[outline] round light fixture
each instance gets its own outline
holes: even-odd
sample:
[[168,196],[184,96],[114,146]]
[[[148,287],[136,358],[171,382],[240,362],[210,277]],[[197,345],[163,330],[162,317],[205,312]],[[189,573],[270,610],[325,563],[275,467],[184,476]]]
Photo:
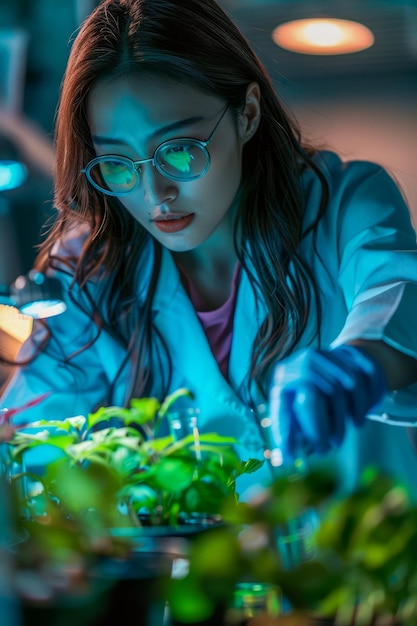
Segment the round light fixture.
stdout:
[[302,19],[284,23],[275,28],[272,34],[273,41],[282,48],[299,53],[313,55],[334,55],[354,53],[368,48],[374,44],[374,34],[365,26],[357,22],[342,19],[324,18],[314,18],[310,19]]
[[51,317],[63,313],[66,309],[65,303],[62,299],[62,287],[60,282],[56,279],[45,275],[35,270],[31,270],[28,274],[17,277],[13,284],[10,287],[10,299],[12,304],[19,308],[22,313],[37,319]]

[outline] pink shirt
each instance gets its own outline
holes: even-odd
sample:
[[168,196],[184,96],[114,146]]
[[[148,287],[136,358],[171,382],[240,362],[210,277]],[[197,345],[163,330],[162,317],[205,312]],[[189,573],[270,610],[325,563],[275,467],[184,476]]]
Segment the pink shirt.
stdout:
[[[212,350],[220,369],[226,379],[228,376],[228,367],[232,337],[233,321],[234,312],[236,301],[237,289],[240,273],[240,264],[238,263],[235,270],[232,281],[232,289],[229,297],[223,305],[216,309],[209,311],[196,311],[203,327]],[[192,284],[183,277],[187,285],[189,295],[193,305],[197,300],[197,294]]]

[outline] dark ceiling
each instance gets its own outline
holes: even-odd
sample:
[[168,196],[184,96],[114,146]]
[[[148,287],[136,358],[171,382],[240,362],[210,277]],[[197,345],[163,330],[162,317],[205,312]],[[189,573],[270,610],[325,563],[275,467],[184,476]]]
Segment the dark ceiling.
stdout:
[[[324,91],[329,84],[342,86],[344,91],[355,89],[357,81],[364,83],[369,79],[383,83],[405,74],[417,83],[417,0],[218,0],[220,4],[241,28],[275,81],[291,89],[301,85],[306,89]],[[70,46],[69,42],[79,23],[95,5],[97,0],[13,0],[0,0],[0,28],[22,28],[29,34],[25,91],[25,109],[48,130],[52,127],[58,91]],[[283,50],[273,43],[271,35],[274,26],[294,18],[324,16],[324,15],[359,20],[371,29],[376,37],[374,46],[359,53],[337,56],[309,56]]]
[[[366,75],[385,74],[417,70],[417,0],[294,0],[290,1],[274,0],[220,0],[220,4],[241,28],[253,45],[269,71],[276,77],[284,77],[289,80],[308,79],[322,79],[342,76],[352,78],[358,75]],[[274,26],[292,19],[329,16],[360,21],[371,29],[375,37],[375,42],[372,47],[359,53],[336,56],[312,56],[290,52],[282,49],[273,43],[271,35]]]

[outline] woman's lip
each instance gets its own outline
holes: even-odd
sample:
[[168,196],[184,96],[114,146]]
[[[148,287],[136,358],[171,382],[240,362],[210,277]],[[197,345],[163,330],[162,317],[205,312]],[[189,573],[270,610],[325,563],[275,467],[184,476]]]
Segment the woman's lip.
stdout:
[[196,214],[192,213],[179,218],[177,217],[172,219],[162,218],[153,220],[156,227],[161,231],[167,233],[175,233],[181,231],[190,225]]

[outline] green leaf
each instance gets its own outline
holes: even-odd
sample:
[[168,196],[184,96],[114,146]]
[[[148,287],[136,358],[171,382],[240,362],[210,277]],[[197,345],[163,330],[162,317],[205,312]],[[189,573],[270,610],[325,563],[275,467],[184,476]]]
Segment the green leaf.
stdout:
[[151,456],[156,453],[159,454],[163,452],[163,451],[167,451],[171,450],[171,445],[173,442],[173,437],[170,435],[162,438],[148,440],[143,443],[143,450],[146,455]]
[[193,400],[194,395],[191,391],[186,388],[180,388],[171,394],[166,397],[163,402],[159,410],[158,418],[163,418],[167,412],[177,399],[181,397],[187,397]]
[[44,444],[54,447],[66,452],[67,448],[73,444],[74,440],[74,435],[55,435],[48,439]]
[[128,419],[131,414],[129,409],[124,408],[116,406],[110,407],[100,407],[96,412],[88,414],[87,419],[88,429],[90,430],[99,423],[102,422],[109,421],[114,418],[124,419]]
[[200,575],[209,578],[237,577],[242,574],[241,569],[241,554],[237,534],[230,532],[230,530],[225,528],[220,528],[204,535],[198,536],[193,542],[191,549],[191,564],[194,571],[198,571]]
[[242,464],[240,470],[237,475],[247,474],[255,472],[263,466],[265,461],[263,460],[255,459],[251,458],[244,462]]
[[[196,452],[197,448],[201,453],[205,452],[222,459],[222,463],[226,464],[228,463],[237,467],[240,466],[241,462],[236,452],[230,445],[226,445],[222,440],[218,446],[214,441],[213,434],[208,435],[204,434],[198,435],[198,441],[194,434],[190,434],[180,439],[174,441],[171,436],[169,443],[166,438],[162,439],[171,445],[167,446],[165,451],[166,455],[171,455],[176,453],[181,450],[192,449]],[[234,463],[230,461],[233,459]]]
[[[31,422],[28,428],[52,428],[62,430],[69,432],[73,429],[80,431],[86,427],[87,423],[87,418],[81,415],[77,415],[60,420],[39,420],[35,422]],[[53,432],[50,434],[53,435]]]
[[216,444],[228,446],[238,443],[237,439],[233,437],[226,436],[220,435],[216,433],[200,433],[199,435],[200,441],[209,444]]
[[227,490],[224,484],[201,480],[194,481],[189,488],[185,491],[183,502],[184,510],[190,513],[198,513],[219,514],[223,510],[227,494]]
[[188,460],[176,458],[165,458],[160,459],[159,463],[153,466],[150,471],[150,475],[154,480],[156,485],[161,489],[168,492],[177,492],[182,490],[189,486],[193,479],[195,468],[195,464]]
[[135,511],[138,512],[142,509],[147,509],[151,514],[158,503],[158,496],[156,491],[147,485],[136,484],[138,485],[126,485],[120,490],[118,494],[120,498],[125,499],[127,498]]
[[30,449],[35,447],[47,445],[60,449],[62,452],[66,452],[67,448],[73,444],[74,437],[70,435],[54,435],[53,437],[45,436],[45,431],[43,431],[34,435],[27,435],[21,438],[13,444],[14,446],[11,452],[12,458],[18,458],[25,452]]
[[144,424],[152,421],[156,419],[156,415],[161,406],[157,398],[150,398],[132,399],[130,403],[132,408],[132,413],[135,417],[134,421],[140,424]]
[[13,438],[9,443],[13,445],[20,445],[24,443],[39,442],[45,442],[51,435],[48,430],[43,430],[35,433],[31,433],[20,431],[16,431]]
[[67,421],[70,425],[70,426],[78,431],[82,431],[87,425],[87,419],[85,416],[79,415],[77,416],[71,417],[66,419],[65,421]]
[[188,578],[176,579],[172,580],[168,588],[168,597],[170,612],[175,619],[180,622],[192,624],[202,622],[208,619],[214,611],[214,603],[200,586],[198,581]]
[[112,454],[110,460],[111,466],[126,480],[128,476],[135,473],[139,467],[143,464],[144,458],[137,452],[124,447],[118,447]]
[[130,408],[115,406],[105,407],[101,407],[94,413],[88,414],[88,428],[91,429],[100,422],[110,421],[111,419],[116,418],[124,422],[125,425],[134,424],[143,425],[155,419],[160,405],[159,401],[155,398],[141,398],[139,399],[132,399],[130,403]]

